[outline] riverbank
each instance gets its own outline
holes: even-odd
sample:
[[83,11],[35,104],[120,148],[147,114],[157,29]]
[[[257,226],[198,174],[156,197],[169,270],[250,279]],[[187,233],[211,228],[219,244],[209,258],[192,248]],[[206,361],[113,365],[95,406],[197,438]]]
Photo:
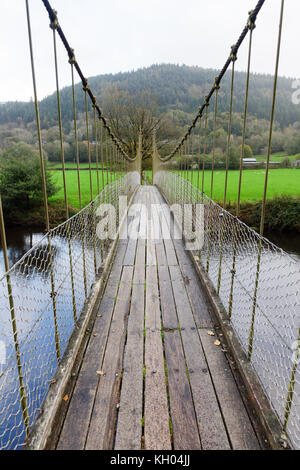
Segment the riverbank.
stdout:
[[[289,196],[282,196],[280,197],[273,197],[275,199],[267,200],[265,214],[265,232],[277,233],[286,232],[291,232],[300,233],[300,197],[297,198]],[[262,206],[262,201],[256,203],[246,202],[242,202],[239,217],[244,223],[258,231],[259,231]],[[226,209],[233,214],[236,215],[236,204],[228,204]]]
[[[27,209],[21,208],[23,209],[14,208],[13,210],[4,208],[5,227],[13,229],[22,227],[25,229],[45,230],[45,211],[43,201],[31,201],[30,207]],[[62,223],[66,220],[66,214],[64,201],[49,201],[48,204],[50,227],[53,228]],[[78,210],[69,206],[70,216],[74,215]]]

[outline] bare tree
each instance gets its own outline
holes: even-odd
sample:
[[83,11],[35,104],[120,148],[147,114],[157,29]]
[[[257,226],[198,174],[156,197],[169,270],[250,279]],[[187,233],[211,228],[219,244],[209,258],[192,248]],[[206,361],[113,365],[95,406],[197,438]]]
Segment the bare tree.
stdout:
[[167,133],[170,127],[170,123],[165,119],[159,115],[157,102],[148,90],[132,95],[127,91],[121,90],[116,86],[104,91],[102,98],[102,106],[105,116],[108,120],[113,132],[120,141],[128,154],[134,156],[137,151],[139,133],[141,130],[142,136],[142,158],[145,159],[151,157],[152,141],[152,135],[156,130],[158,150],[163,148],[168,144]]

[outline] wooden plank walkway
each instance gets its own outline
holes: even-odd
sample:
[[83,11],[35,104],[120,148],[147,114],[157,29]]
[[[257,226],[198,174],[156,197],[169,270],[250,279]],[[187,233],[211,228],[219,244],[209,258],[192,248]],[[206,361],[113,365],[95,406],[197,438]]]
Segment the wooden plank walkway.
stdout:
[[[259,440],[249,417],[251,410],[247,409],[221,345],[214,344],[219,335],[211,307],[200,284],[195,270],[181,240],[163,239],[161,235],[170,234],[167,209],[156,187],[142,185],[135,197],[134,204],[146,204],[148,215],[139,207],[131,210],[131,219],[141,234],[134,240],[119,240],[115,258],[77,378],[58,440],[53,447],[59,449],[160,449],[260,449]],[[150,240],[140,235],[153,233],[153,220],[159,221],[155,238]],[[158,209],[151,215],[151,204],[158,204]]]

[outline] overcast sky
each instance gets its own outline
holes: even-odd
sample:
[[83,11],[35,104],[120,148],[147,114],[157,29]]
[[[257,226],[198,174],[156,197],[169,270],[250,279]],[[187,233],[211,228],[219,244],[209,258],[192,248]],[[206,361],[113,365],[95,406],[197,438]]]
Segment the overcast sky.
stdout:
[[[71,46],[75,49],[76,57],[86,77],[107,73],[114,73],[136,69],[156,63],[173,63],[215,68],[221,68],[229,54],[230,46],[235,43],[246,23],[249,10],[255,7],[258,0],[59,0],[50,0],[52,7],[58,11],[59,22]],[[11,100],[29,100],[33,95],[31,78],[25,4],[25,0],[0,0],[0,59],[1,63],[0,90],[0,102]],[[55,78],[53,68],[52,32],[49,27],[48,15],[41,0],[29,0],[31,15],[39,99],[53,92],[55,88]],[[273,73],[278,30],[280,6],[281,0],[266,0],[257,21],[254,37],[252,71],[264,73]],[[285,9],[280,68],[280,75],[300,78],[299,50],[300,28],[300,0],[285,0]],[[60,47],[60,86],[70,85],[70,70],[64,50]],[[237,70],[246,70],[246,42],[241,50],[237,64]]]

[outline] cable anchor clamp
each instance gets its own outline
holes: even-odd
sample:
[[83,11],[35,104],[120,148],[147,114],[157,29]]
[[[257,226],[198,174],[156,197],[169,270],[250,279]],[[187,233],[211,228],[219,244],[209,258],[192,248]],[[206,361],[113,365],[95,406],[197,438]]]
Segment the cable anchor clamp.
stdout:
[[237,60],[237,56],[236,45],[232,45],[231,48],[230,58],[232,62],[235,62]]
[[249,10],[249,15],[248,19],[247,26],[250,31],[254,30],[256,26],[255,21],[256,20],[252,18],[254,12],[253,11],[252,9],[250,12]]
[[75,64],[76,60],[74,52],[74,48],[73,50],[72,48],[69,54],[69,63],[72,64],[70,65]]
[[89,89],[88,82],[89,81],[85,78],[83,82],[83,86],[82,87],[84,91],[88,91]]
[[219,79],[218,75],[215,79],[214,88],[217,90],[221,89],[220,88]]
[[210,105],[209,100],[207,95],[206,94],[205,99],[204,105],[207,107]]
[[52,30],[56,30],[59,26],[59,24],[57,16],[57,12],[56,10],[52,10],[52,16],[53,18],[50,24],[51,25],[49,25]]

